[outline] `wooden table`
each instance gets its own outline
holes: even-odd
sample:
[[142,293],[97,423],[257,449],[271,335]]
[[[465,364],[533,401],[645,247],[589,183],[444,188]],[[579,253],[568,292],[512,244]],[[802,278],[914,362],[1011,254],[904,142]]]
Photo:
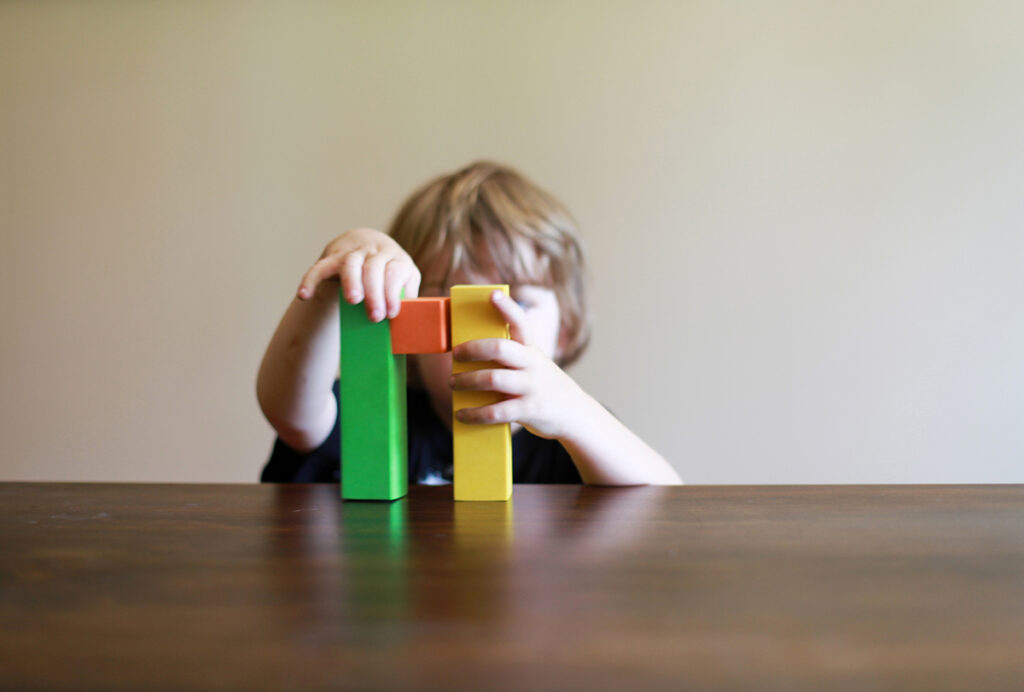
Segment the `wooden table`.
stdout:
[[335,485],[177,485],[0,483],[0,688],[219,689],[340,687],[364,690],[421,687],[444,689],[831,689],[1024,689],[1024,486],[701,487],[611,489],[517,485],[512,503],[453,503],[450,487],[418,487],[396,504],[340,503]]

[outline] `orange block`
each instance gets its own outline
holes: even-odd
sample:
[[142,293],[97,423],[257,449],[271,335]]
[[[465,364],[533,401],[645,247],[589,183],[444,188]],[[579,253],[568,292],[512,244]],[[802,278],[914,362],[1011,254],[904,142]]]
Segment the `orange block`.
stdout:
[[402,299],[399,315],[390,321],[392,352],[396,354],[440,353],[449,351],[451,347],[450,328],[450,299],[446,297],[432,297],[426,298]]

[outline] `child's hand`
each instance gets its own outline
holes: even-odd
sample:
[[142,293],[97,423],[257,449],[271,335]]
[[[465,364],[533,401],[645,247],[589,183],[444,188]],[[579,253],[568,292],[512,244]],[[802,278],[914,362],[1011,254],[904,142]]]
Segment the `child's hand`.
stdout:
[[507,396],[505,400],[483,407],[463,409],[456,413],[457,420],[466,423],[519,423],[536,435],[551,439],[563,439],[580,426],[584,415],[597,404],[543,351],[532,340],[527,313],[512,299],[500,291],[493,291],[490,301],[510,326],[511,339],[481,339],[464,343],[453,349],[453,359],[464,362],[493,361],[503,367],[466,372],[451,376],[450,384],[454,390],[491,391]]
[[323,251],[320,259],[309,268],[301,280],[297,293],[298,299],[305,300],[312,298],[320,285],[329,280],[340,281],[344,291],[345,300],[354,305],[365,299],[368,317],[375,323],[399,314],[403,287],[407,298],[418,297],[421,275],[409,255],[389,236],[373,229],[360,228],[349,231],[330,242]]

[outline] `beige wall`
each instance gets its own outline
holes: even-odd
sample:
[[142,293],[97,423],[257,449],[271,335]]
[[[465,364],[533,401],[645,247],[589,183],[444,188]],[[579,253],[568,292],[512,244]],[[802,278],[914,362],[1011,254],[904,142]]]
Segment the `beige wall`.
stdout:
[[2,340],[0,479],[254,481],[273,439],[254,402],[254,377],[262,349],[306,266],[332,236],[353,225],[384,225],[405,194],[429,176],[481,156],[511,162],[562,197],[583,223],[592,252],[598,327],[592,350],[575,371],[580,381],[667,456],[690,482],[883,482],[1024,481],[1024,41],[1024,3],[733,3],[25,3],[0,4],[0,185]]

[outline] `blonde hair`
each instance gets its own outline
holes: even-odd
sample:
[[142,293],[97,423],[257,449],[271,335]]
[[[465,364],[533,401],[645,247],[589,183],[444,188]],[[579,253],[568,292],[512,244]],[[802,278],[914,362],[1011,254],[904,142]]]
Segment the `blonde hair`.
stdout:
[[[388,233],[406,250],[421,269],[439,261],[447,261],[442,282],[447,287],[451,275],[457,271],[477,276],[496,271],[499,283],[537,285],[552,289],[560,306],[562,352],[558,360],[563,367],[577,360],[590,342],[590,325],[583,250],[577,226],[566,208],[554,197],[511,168],[490,162],[475,162],[456,172],[438,177],[414,192],[398,211]],[[530,261],[527,253],[533,251],[536,261]]]

